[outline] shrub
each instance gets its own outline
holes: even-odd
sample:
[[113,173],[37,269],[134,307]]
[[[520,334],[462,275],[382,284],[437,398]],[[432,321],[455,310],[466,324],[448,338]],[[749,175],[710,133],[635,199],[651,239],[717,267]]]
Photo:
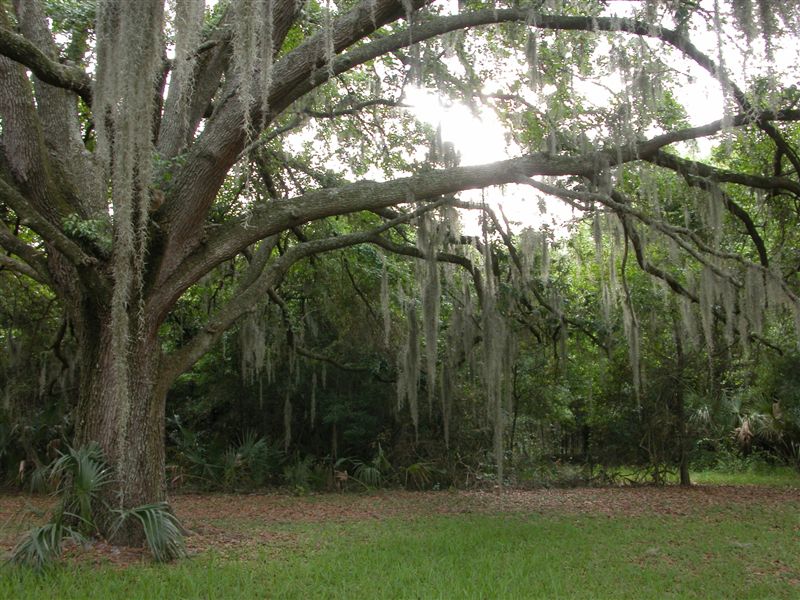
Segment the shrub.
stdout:
[[118,515],[111,527],[112,536],[128,518],[136,518],[142,525],[148,547],[157,562],[164,562],[186,555],[183,541],[184,531],[166,503],[161,503],[141,506],[130,509],[110,511],[101,496],[105,487],[114,480],[111,471],[98,444],[91,443],[77,448],[70,447],[47,467],[49,481],[54,485],[59,501],[48,522],[29,531],[15,547],[9,560],[12,564],[28,566],[39,571],[54,563],[60,557],[64,539],[71,538],[80,543],[85,541],[85,534],[98,534],[96,517],[102,505],[103,512],[114,512]]

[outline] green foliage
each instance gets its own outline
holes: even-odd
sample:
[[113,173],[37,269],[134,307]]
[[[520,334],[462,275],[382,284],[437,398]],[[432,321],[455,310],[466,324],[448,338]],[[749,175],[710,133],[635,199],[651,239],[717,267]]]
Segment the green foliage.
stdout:
[[[762,338],[785,352],[779,360],[762,348],[740,349],[738,340],[726,340],[725,352],[685,344],[686,362],[678,373],[672,327],[675,308],[635,263],[644,260],[668,273],[695,295],[701,266],[664,234],[667,229],[710,246],[722,265],[727,253],[752,262],[759,258],[739,222],[724,210],[718,227],[706,228],[704,207],[717,197],[691,185],[699,182],[651,164],[619,166],[610,178],[630,198],[631,220],[623,234],[612,204],[589,200],[561,241],[551,227],[539,234],[550,242],[550,276],[521,277],[495,226],[486,222],[486,236],[500,283],[498,305],[519,346],[502,418],[513,427],[501,442],[517,471],[510,480],[547,481],[572,478],[566,466],[592,464],[671,468],[680,458],[676,433],[713,442],[712,452],[765,452],[786,461],[796,460],[800,446],[800,370],[787,314],[772,315]],[[405,335],[402,305],[417,300],[415,265],[366,244],[296,264],[280,284],[281,305],[256,309],[270,366],[249,369],[234,329],[170,390],[169,458],[177,483],[186,482],[210,489],[250,490],[283,481],[305,490],[326,456],[347,456],[349,474],[365,488],[394,483],[422,489],[435,483],[432,465],[457,463],[445,453],[469,458],[450,479],[467,481],[477,471],[486,482],[494,476],[484,451],[491,437],[480,389],[481,333],[476,326],[464,349],[447,358],[454,374],[454,408],[448,421],[434,381],[420,381],[433,402],[422,413],[419,439],[410,440],[407,414],[395,408],[396,352]],[[248,217],[268,201],[346,184],[349,179],[414,173],[433,168],[419,155],[433,132],[410,113],[385,105],[402,101],[408,82],[495,112],[522,149],[574,158],[596,149],[690,126],[676,89],[685,80],[668,53],[653,50],[637,36],[573,31],[535,31],[522,21],[434,38],[340,74],[284,110],[223,183],[204,226],[210,229]],[[31,377],[6,376],[49,352],[53,315],[25,318],[28,303],[52,303],[52,295],[38,285],[24,292],[7,286],[2,271],[0,341],[20,355],[1,356],[3,384],[16,407],[53,403],[53,375],[38,387]],[[238,293],[238,283],[254,256],[252,247],[225,262],[183,293],[159,331],[164,353],[174,352],[204,330],[209,318]],[[752,214],[777,272],[793,273],[798,243],[791,194],[762,193],[723,183],[721,191]],[[69,439],[69,425],[54,431],[42,413],[19,411],[0,422],[0,458],[6,478],[14,476],[21,461],[31,483],[44,481],[40,455],[54,437]],[[754,125],[722,134],[711,163],[743,174],[787,174],[786,152],[775,154],[773,141]],[[44,5],[65,59],[88,65],[96,2],[45,0]],[[278,236],[273,257],[302,242],[367,230],[383,222],[375,213],[357,213],[308,223]],[[355,6],[349,2],[309,2],[283,41],[282,57],[318,33],[329,15]],[[619,306],[600,306],[604,283],[618,295],[623,274],[640,321],[640,352],[628,353]],[[62,230],[86,247],[103,255],[110,251],[110,221],[67,215]],[[462,271],[445,266],[441,337],[425,347],[451,350],[454,317],[464,308],[457,297]],[[745,92],[755,108],[791,107],[797,103],[797,86],[775,91],[767,77],[748,79]],[[650,3],[631,9],[637,17],[655,23],[655,10],[689,34],[704,14],[690,5]],[[154,186],[169,192],[192,153],[166,159],[154,156]],[[595,18],[611,10],[602,3],[547,3],[536,10]],[[377,309],[381,266],[385,261],[391,282],[385,342]],[[557,185],[580,194],[604,192],[605,181],[562,178]],[[537,250],[522,247],[521,236],[513,236],[523,263],[539,271],[546,261]],[[204,35],[210,34],[230,5],[220,1],[207,11]],[[414,225],[385,232],[386,242],[414,244]],[[593,258],[589,218],[610,224]],[[393,471],[372,459],[377,440],[379,451],[406,469]],[[480,252],[467,243],[454,253],[478,266]],[[798,140],[798,125],[774,123],[791,144]],[[36,247],[39,238],[18,225],[14,234]],[[644,238],[641,258],[628,242],[637,230]],[[89,113],[84,105],[86,144],[93,150]],[[723,339],[721,319],[705,342]],[[388,24],[377,35],[400,32],[406,24]],[[4,226],[14,224],[14,212],[1,206]],[[90,513],[85,497],[73,507],[81,516]],[[62,376],[64,398],[77,382]],[[631,386],[632,375],[642,370],[644,384]],[[491,6],[478,1],[464,5],[470,11]],[[729,279],[741,280],[738,257]],[[284,429],[283,403],[293,406]],[[515,75],[495,81],[498,68]],[[741,403],[735,411],[725,404],[733,397]],[[420,19],[442,13],[438,5]],[[648,219],[665,225],[645,228]],[[444,449],[443,430],[452,434]]]
[[380,442],[373,458],[367,461],[356,458],[347,457],[338,459],[334,464],[334,470],[348,470],[351,474],[351,479],[355,480],[366,489],[375,489],[390,482],[394,474],[394,470]]
[[11,457],[13,451],[13,447],[16,430],[16,426],[14,426],[4,420],[0,420],[0,464],[6,464]]
[[[8,484],[26,485],[37,468],[52,459],[55,449],[71,436],[72,426],[71,418],[74,396],[69,393],[77,383],[75,370],[68,367],[75,362],[74,345],[63,317],[62,306],[56,297],[44,286],[32,281],[21,282],[20,278],[7,269],[0,269],[0,391],[0,482]],[[20,228],[19,235],[28,244],[37,244],[26,229]],[[0,218],[4,208],[0,205]]]
[[266,438],[258,436],[255,431],[249,430],[244,435],[238,448],[237,457],[242,470],[236,476],[249,479],[254,486],[263,486],[282,460],[282,452],[273,446],[269,445]]
[[764,471],[768,471],[772,466],[768,455],[758,452],[754,452],[744,456],[723,449],[716,453],[716,463],[713,470],[723,473],[731,474]]
[[404,484],[407,488],[420,490],[428,488],[432,483],[437,470],[435,463],[424,461],[420,461],[410,464],[402,469],[404,476]]
[[110,222],[106,220],[96,219],[81,219],[77,214],[71,214],[64,219],[63,224],[64,231],[69,235],[77,239],[85,242],[105,254],[110,254],[112,243],[110,227]]
[[113,480],[112,470],[105,461],[101,448],[95,442],[78,448],[68,447],[66,452],[56,459],[49,468],[50,480],[54,485],[61,502],[60,512],[67,516],[75,515],[79,520],[79,527],[87,529],[87,534],[97,529],[93,519],[101,493]]
[[186,533],[166,502],[139,506],[131,509],[117,511],[118,516],[111,530],[111,538],[130,519],[135,519],[140,523],[144,531],[147,545],[156,562],[168,562],[186,556],[186,550],[183,538]]
[[61,556],[63,542],[68,537],[78,543],[82,543],[86,540],[79,531],[64,524],[62,520],[58,519],[34,528],[24,535],[22,539],[13,549],[9,559],[10,563],[17,566],[31,568],[37,571],[41,571],[52,566]]
[[[52,513],[50,521],[29,531],[15,547],[10,558],[13,564],[41,570],[53,564],[60,557],[63,540],[69,537],[81,544],[86,540],[85,534],[98,534],[96,517],[101,508],[105,514],[110,509],[100,497],[113,481],[112,471],[105,461],[102,451],[95,442],[84,446],[74,448],[70,447],[47,467],[50,481],[54,484],[59,501]],[[156,562],[165,562],[185,556],[184,531],[166,503],[158,503],[126,509],[116,509],[117,516],[109,529],[112,539],[126,522],[132,518],[138,521],[143,529],[147,544]]]
[[707,470],[693,471],[691,475],[693,483],[704,485],[748,485],[797,488],[800,484],[800,473],[796,468],[788,467],[779,467],[772,465],[756,464],[755,468],[736,471]]
[[302,458],[297,457],[283,467],[283,481],[295,494],[302,495],[313,489],[317,479],[314,467],[314,458],[311,456],[306,456]]
[[84,27],[88,24],[92,23],[95,19],[96,2],[92,0],[45,0],[44,5],[48,16],[52,19],[55,30],[61,32],[69,32],[76,29]]
[[69,447],[45,469],[49,481],[56,490],[59,500],[49,522],[28,532],[12,551],[11,562],[18,565],[24,565],[40,570],[52,564],[60,557],[63,540],[68,537],[82,543],[84,534],[93,533],[97,530],[94,517],[101,492],[112,480],[111,471],[104,459],[101,450],[96,443],[76,448]]
[[363,484],[368,488],[376,488],[380,486],[383,477],[380,469],[373,465],[368,463],[359,462],[355,467],[354,478]]
[[262,487],[276,478],[284,459],[283,451],[253,430],[246,430],[238,441],[223,448],[217,448],[205,441],[203,434],[192,431],[183,424],[177,415],[170,419],[171,432],[169,436],[175,447],[174,451],[181,477],[186,477],[189,484],[195,483],[206,489],[219,489],[229,491],[243,491]]
[[89,48],[90,37],[93,32],[96,16],[96,0],[46,0],[43,3],[45,11],[51,21],[53,32],[57,34],[55,38],[66,58],[72,62],[81,62]]

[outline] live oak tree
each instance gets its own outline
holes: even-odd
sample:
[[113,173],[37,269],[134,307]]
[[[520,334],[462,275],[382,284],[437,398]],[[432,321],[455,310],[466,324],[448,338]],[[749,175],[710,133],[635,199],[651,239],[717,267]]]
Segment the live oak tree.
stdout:
[[[465,242],[449,224],[447,207],[463,205],[454,195],[464,190],[516,183],[562,201],[596,220],[596,236],[616,239],[605,265],[603,301],[621,301],[636,389],[642,386],[638,365],[640,320],[625,281],[617,279],[617,262],[623,254],[678,295],[685,316],[697,305],[705,343],[713,345],[718,324],[745,344],[763,340],[766,305],[800,315],[790,236],[765,236],[765,229],[796,224],[800,161],[794,145],[797,94],[775,63],[797,39],[798,12],[794,3],[633,2],[620,17],[605,2],[459,3],[457,7],[422,0],[304,3],[288,0],[241,0],[207,5],[203,0],[98,0],[94,3],[53,0],[4,0],[0,2],[0,182],[2,267],[50,287],[64,304],[77,349],[79,388],[75,418],[76,444],[98,441],[116,472],[114,502],[126,508],[164,499],[164,401],[171,384],[267,295],[279,304],[277,288],[294,264],[316,254],[367,243],[421,259],[423,327],[417,328],[416,304],[408,301],[409,343],[401,353],[398,398],[418,421],[418,381],[423,362],[432,403],[437,364],[439,260],[462,265],[480,291],[481,312],[471,313],[469,326],[484,347],[484,380],[500,465],[509,336],[495,298],[498,288],[490,245],[499,241],[508,246],[523,309],[541,306],[562,326],[580,328],[548,288],[546,242],[514,243],[497,215],[472,253],[451,250]],[[426,164],[403,155],[414,127],[392,121],[405,84],[437,87],[441,92],[494,107],[517,146],[519,157],[483,165],[458,167],[454,151],[434,138]],[[220,265],[243,254],[249,266],[237,273],[236,289],[189,338],[166,351],[160,329],[185,292]],[[773,161],[760,166],[691,161],[674,151],[674,144],[711,136],[770,145]],[[716,81],[725,96],[716,121],[690,127],[673,89],[700,76]],[[332,152],[350,164],[334,175],[299,157],[290,134],[305,131],[331,137]],[[307,224],[363,211],[375,214],[345,233],[303,232]],[[412,222],[421,224],[416,245],[404,244],[387,232]],[[758,49],[760,58],[749,72],[738,62],[737,43]],[[371,162],[394,176],[382,182],[363,178]],[[140,533],[122,530],[118,541],[137,541]],[[692,40],[697,36],[711,49],[704,52]],[[426,338],[426,353],[420,355],[419,334]]]

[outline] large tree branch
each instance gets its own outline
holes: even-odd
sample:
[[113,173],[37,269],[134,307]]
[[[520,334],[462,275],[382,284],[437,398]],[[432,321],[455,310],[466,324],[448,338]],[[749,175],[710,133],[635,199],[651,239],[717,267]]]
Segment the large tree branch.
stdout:
[[[166,158],[172,158],[182,151],[185,147],[218,90],[223,75],[230,64],[235,6],[229,5],[226,9],[217,26],[202,43],[196,54],[197,58],[193,75],[193,93],[188,107],[182,107],[180,86],[171,86],[165,104],[164,122],[158,144],[160,154]],[[288,33],[300,13],[303,4],[293,0],[273,0],[271,31],[273,46],[273,52],[277,54],[281,48]],[[239,84],[235,83],[229,87],[229,94],[237,89]],[[188,116],[184,119],[181,110],[188,110]]]
[[[670,132],[651,138],[648,144],[641,144],[641,151],[647,154],[651,152],[652,148],[661,148],[674,143],[693,140],[714,135],[722,131],[726,128],[741,127],[752,123],[754,117],[749,114],[738,114],[726,119],[716,120],[700,126],[686,128]],[[765,110],[757,115],[757,119],[765,121],[778,121],[793,122],[800,121],[800,110],[792,109],[783,109],[785,110],[773,111]]]
[[[631,241],[639,267],[648,274],[663,281],[677,294],[685,297],[695,304],[700,304],[700,298],[694,293],[681,284],[677,278],[665,270],[655,266],[647,260],[641,238],[630,220],[631,215],[646,224],[653,225],[653,220],[632,208],[631,200],[619,191],[612,191],[611,195],[565,190],[530,180],[529,184],[550,194],[562,197],[572,197],[586,202],[597,201],[611,208],[619,217],[626,233],[626,239]],[[663,227],[656,227],[677,241],[699,263],[709,267],[718,276],[729,280],[738,287],[742,284],[734,280],[729,274],[724,272],[716,265],[705,260],[695,251],[686,245],[680,237],[675,235],[676,228],[664,225]],[[749,333],[751,339],[773,349],[782,354],[781,350],[760,335]],[[796,296],[781,278],[778,282],[788,297],[794,302],[800,302]],[[727,318],[725,314],[715,308],[712,312],[718,321],[725,323]],[[737,256],[729,255],[725,258],[732,258],[744,265],[750,265]],[[770,276],[772,272],[762,267],[765,276]],[[734,313],[738,314],[740,308],[736,307]]]
[[[718,131],[720,120],[705,126],[690,128],[657,136],[637,143],[574,157],[545,154],[535,154],[483,165],[438,170],[387,182],[358,182],[331,189],[319,190],[291,200],[270,203],[237,222],[224,225],[208,239],[203,254],[220,253],[224,260],[243,247],[257,240],[259,236],[272,234],[295,224],[344,212],[363,210],[379,210],[399,203],[423,200],[465,190],[517,182],[521,177],[524,183],[531,176],[579,176],[592,179],[609,165],[644,160],[655,162],[662,157],[665,164],[673,160],[682,160],[661,152],[661,148],[676,142],[690,140]],[[693,171],[699,175],[716,176],[721,181],[730,181],[770,189],[781,188],[800,189],[796,183],[786,178],[771,178],[733,173],[686,160],[686,165],[698,165]],[[770,115],[775,118],[800,119],[800,111]]]
[[[518,181],[550,195],[567,200],[578,200],[587,204],[578,208],[586,211],[592,203],[597,202],[609,208],[615,212],[632,216],[642,223],[672,239],[693,258],[699,263],[709,267],[721,278],[730,279],[730,275],[724,272],[712,261],[705,258],[703,253],[716,258],[733,260],[745,264],[751,264],[736,254],[726,253],[710,247],[694,232],[686,228],[675,226],[653,217],[637,209],[618,192],[614,191],[610,194],[579,190],[571,190],[547,184],[529,178]],[[741,288],[741,282],[733,280],[734,285]]]
[[5,268],[25,275],[38,282],[46,285],[50,284],[50,280],[42,276],[39,272],[23,262],[14,258],[0,253],[0,270]]
[[[566,31],[623,32],[657,39],[677,49],[704,69],[724,86],[730,89],[744,114],[736,117],[740,124],[747,122],[754,123],[770,137],[782,153],[789,158],[796,171],[800,175],[800,157],[771,123],[772,119],[769,112],[757,112],[745,95],[715,62],[678,31],[655,26],[642,21],[612,17],[577,17],[539,14],[529,9],[480,10],[447,17],[438,17],[419,25],[415,25],[408,33],[403,32],[382,38],[339,57],[330,71],[337,74],[373,58],[406,46],[408,38],[415,43],[448,32],[493,23],[524,21],[531,27],[544,29]],[[693,134],[685,139],[693,139],[711,134]],[[292,94],[301,95],[309,90],[299,89]]]
[[[530,180],[529,184],[550,194],[560,197],[571,197],[587,202],[597,201],[614,210],[620,217],[629,239],[633,245],[638,264],[644,271],[666,283],[676,293],[685,297],[695,304],[699,304],[700,298],[684,286],[672,275],[666,271],[655,266],[646,259],[642,241],[629,219],[632,215],[643,223],[654,226],[674,239],[698,262],[708,267],[719,277],[729,280],[737,287],[741,287],[741,283],[732,278],[730,274],[723,271],[715,264],[706,260],[696,251],[686,244],[676,233],[679,229],[665,224],[660,226],[644,214],[632,208],[630,200],[618,191],[614,191],[609,195],[587,192],[565,190]],[[784,280],[779,278],[778,282],[787,296],[795,303],[800,303],[800,300],[788,286]],[[748,333],[751,339],[782,353],[780,349],[761,336],[753,333]],[[723,257],[733,259],[745,266],[751,266],[752,263],[747,262],[737,255],[726,255]],[[721,322],[726,322],[727,317],[723,312],[713,309],[714,317]],[[771,276],[771,271],[761,267],[766,276]],[[704,251],[720,255],[707,247],[703,247]],[[736,307],[734,313],[738,314],[740,308]],[[700,240],[694,240],[697,244]]]
[[701,162],[686,159],[662,151],[658,151],[651,154],[646,160],[660,166],[673,170],[683,175],[701,177],[716,182],[734,183],[752,188],[776,191],[787,191],[800,198],[800,183],[785,177],[766,177],[752,174],[740,173],[714,167]]
[[[31,84],[22,66],[0,55],[0,117],[2,121],[2,135],[0,139],[0,151],[4,155],[0,162],[4,167],[0,177],[6,177],[30,199],[40,213],[53,222],[57,222],[70,211],[60,186],[54,185],[51,161],[45,141],[45,134],[38,114]],[[4,14],[0,10],[0,24]]]
[[158,376],[158,387],[165,391],[169,387],[176,377],[189,368],[219,340],[224,332],[246,313],[253,311],[261,300],[268,294],[269,290],[277,287],[294,264],[301,260],[317,254],[371,242],[381,233],[408,221],[438,206],[442,202],[425,205],[371,230],[362,232],[313,240],[290,247],[283,255],[271,261],[264,255],[263,270],[253,270],[250,278],[237,291],[229,302],[218,310],[195,336],[183,346],[166,357]]
[[36,280],[42,282],[49,281],[49,275],[45,257],[32,247],[27,244],[11,233],[4,225],[0,224],[0,246],[9,252],[20,258],[27,266],[30,269],[37,273]]
[[800,158],[794,149],[768,119],[763,118],[752,105],[743,91],[734,83],[726,72],[708,56],[702,52],[687,38],[676,31],[664,29],[658,29],[657,37],[678,49],[704,69],[713,77],[718,80],[723,87],[729,89],[740,108],[746,115],[750,115],[754,123],[772,139],[779,151],[787,157],[795,170],[796,174],[800,176]]
[[96,264],[97,260],[89,255],[75,242],[66,236],[61,230],[46,219],[12,186],[0,175],[0,199],[13,209],[21,219],[24,224],[35,232],[59,251],[76,267],[85,267]]
[[[274,67],[273,80],[277,82],[270,94],[269,105],[271,114],[276,116],[302,95],[325,82],[332,76],[347,71],[373,58],[419,41],[452,31],[491,23],[525,21],[536,27],[563,30],[600,31],[625,31],[639,35],[660,36],[666,41],[678,39],[677,33],[666,30],[654,30],[648,23],[617,19],[539,15],[529,10],[506,9],[477,11],[448,17],[436,17],[427,22],[415,24],[406,31],[384,37],[356,48],[335,58],[330,65],[326,63],[325,32],[319,32],[280,59]],[[232,87],[192,150],[187,165],[178,176],[175,188],[186,191],[169,198],[159,217],[171,231],[169,259],[163,266],[168,275],[194,247],[192,240],[196,235],[227,172],[240,155],[245,139],[242,129],[244,118],[241,108],[232,98],[236,88]],[[401,2],[386,0],[375,3],[364,2],[334,20],[330,38],[337,53],[402,15],[406,10]],[[250,122],[271,121],[260,114],[261,102],[252,107]],[[409,10],[423,4],[423,0],[413,0]],[[202,181],[202,186],[192,185],[194,181]]]
[[[242,248],[264,237],[305,222],[333,215],[360,210],[375,210],[400,203],[418,201],[467,189],[513,182],[535,175],[578,175],[591,178],[611,162],[645,159],[655,156],[661,146],[674,142],[677,138],[688,139],[689,133],[677,134],[649,139],[619,152],[612,150],[576,158],[535,155],[474,167],[466,167],[434,172],[383,183],[361,182],[333,189],[319,190],[293,200],[270,202],[237,222],[224,225],[209,237],[202,251],[192,256],[179,271],[184,280],[180,285],[181,291],[194,279],[221,262],[233,256]],[[697,135],[704,133],[705,129],[691,128],[690,133]],[[756,177],[752,181],[767,184]]]
[[0,53],[30,69],[41,81],[57,87],[72,91],[79,95],[87,105],[91,105],[92,99],[92,88],[90,76],[83,70],[75,66],[64,65],[50,58],[32,42],[21,35],[9,30],[4,27],[0,27]]
[[300,81],[298,86],[287,95],[293,100],[302,95],[329,77],[346,71],[377,57],[399,49],[449,32],[492,24],[515,22],[525,22],[527,26],[544,30],[619,33],[624,33],[657,39],[673,47],[707,71],[713,77],[732,90],[743,111],[752,116],[754,122],[761,124],[744,95],[717,66],[715,62],[702,52],[687,38],[678,31],[660,27],[648,22],[625,18],[613,17],[572,16],[541,14],[530,8],[510,8],[506,9],[487,9],[461,13],[456,15],[432,17],[421,23],[416,23],[407,30],[383,37],[338,56],[331,66],[321,65],[309,81]]
[[[422,201],[465,190],[512,183],[528,183],[531,176],[562,176],[571,175],[593,179],[609,165],[640,160],[651,160],[663,146],[713,132],[720,122],[716,122],[700,128],[692,128],[654,137],[618,150],[613,148],[576,157],[535,154],[484,165],[438,170],[386,182],[365,181],[311,192],[298,198],[268,202],[239,219],[218,227],[208,233],[204,244],[184,260],[169,279],[162,281],[159,286],[165,293],[177,297],[198,278],[222,262],[233,257],[245,247],[265,237],[316,219],[363,210],[375,211],[398,204]],[[799,113],[780,115],[785,118],[800,117]],[[554,187],[552,192],[563,194],[563,190]]]
[[[241,156],[247,138],[244,129],[245,115],[237,97],[239,82],[233,79],[202,132],[189,151],[185,165],[178,173],[174,183],[175,194],[168,197],[158,216],[163,228],[170,230],[165,262],[161,267],[169,273],[199,241],[199,233],[209,209],[229,170]],[[272,78],[273,84],[268,97],[269,115],[261,114],[265,104],[257,98],[249,108],[251,123],[269,123],[295,100],[286,93],[310,78],[326,61],[328,41],[332,42],[334,53],[338,53],[373,32],[378,28],[399,18],[406,11],[399,0],[364,0],[349,11],[338,16],[333,21],[330,32],[320,31],[277,60],[273,67]],[[324,83],[328,78],[328,74],[312,83],[312,89]],[[422,4],[424,0],[410,0],[414,9]]]
[[250,214],[221,226],[209,233],[203,246],[185,260],[170,278],[160,283],[158,287],[171,295],[179,295],[200,276],[221,262],[235,256],[243,248],[265,237],[317,219],[364,210],[373,210],[404,203],[411,203],[427,200],[463,190],[513,182],[523,175],[558,175],[591,173],[592,163],[574,159],[539,155],[533,155],[485,165],[434,171],[419,175],[386,182],[363,181],[335,188],[317,190],[295,199],[270,201],[254,209]]
[[[68,200],[78,214],[96,214],[105,208],[104,203],[96,183],[97,175],[94,163],[83,142],[77,108],[77,98],[71,91],[49,85],[34,74],[33,79],[36,102],[36,109],[44,135],[44,142],[50,151],[50,163],[58,172],[54,175]],[[19,27],[23,35],[54,61],[58,55],[58,50],[39,0],[14,0]]]

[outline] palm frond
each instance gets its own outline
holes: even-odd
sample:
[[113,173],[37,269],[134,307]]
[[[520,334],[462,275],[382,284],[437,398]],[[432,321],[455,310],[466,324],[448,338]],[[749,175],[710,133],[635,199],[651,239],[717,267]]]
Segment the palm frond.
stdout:
[[113,472],[104,459],[103,453],[99,445],[94,442],[77,448],[68,447],[67,452],[63,453],[52,465],[50,471],[50,478],[63,498],[63,510],[75,512],[82,522],[87,524],[90,528],[94,526],[92,518],[93,510],[93,504],[98,498],[100,493],[113,479]]
[[353,477],[367,488],[375,488],[379,487],[382,478],[381,471],[374,465],[367,463],[359,463],[356,467],[354,471]]
[[63,524],[60,519],[29,530],[13,549],[9,560],[13,565],[25,566],[38,570],[42,570],[51,565],[60,557],[64,539],[69,537],[80,543],[84,542],[85,538],[77,531]]
[[405,483],[407,488],[410,482],[418,489],[422,489],[428,485],[432,480],[434,468],[433,463],[421,461],[410,465],[405,468]]
[[165,501],[127,509],[119,510],[117,519],[112,529],[112,538],[127,519],[136,518],[142,525],[148,547],[156,562],[168,562],[174,559],[186,556],[186,550],[184,542],[185,531]]

